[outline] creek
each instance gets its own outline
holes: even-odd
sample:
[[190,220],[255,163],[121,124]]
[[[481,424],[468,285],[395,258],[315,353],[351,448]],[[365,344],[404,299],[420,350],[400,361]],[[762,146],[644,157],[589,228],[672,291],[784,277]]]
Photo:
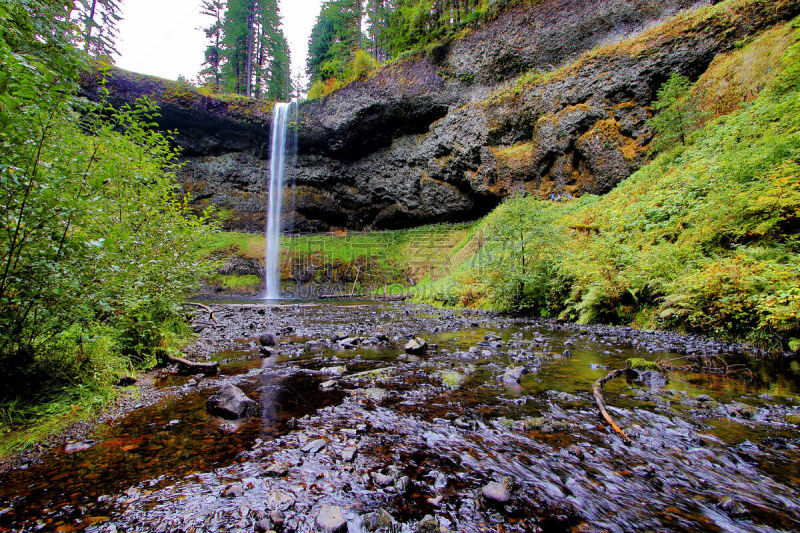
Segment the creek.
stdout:
[[[22,467],[0,474],[0,531],[247,531],[270,528],[280,531],[320,531],[316,518],[323,505],[339,506],[351,532],[375,529],[386,531],[800,531],[800,370],[796,362],[749,359],[745,347],[673,334],[515,318],[482,312],[442,310],[402,303],[334,302],[278,305],[214,305],[217,326],[200,310],[194,321],[202,331],[190,354],[221,361],[221,373],[215,377],[183,376],[162,369],[153,386],[162,396],[94,429],[83,441],[55,448]],[[702,374],[670,373],[667,386],[650,388],[618,378],[603,389],[611,414],[633,440],[626,446],[601,420],[591,394],[591,384],[631,358],[670,359],[688,354],[708,354],[748,363],[753,379],[734,379]],[[235,384],[260,404],[259,414],[234,423],[212,416],[205,409],[206,399],[227,383]],[[508,488],[511,500],[501,504],[482,495],[482,489],[494,480]],[[404,344],[414,335],[428,341],[427,353],[405,354]],[[266,358],[258,339],[263,332],[275,333],[277,343]],[[519,382],[507,378],[510,369],[525,368]]]

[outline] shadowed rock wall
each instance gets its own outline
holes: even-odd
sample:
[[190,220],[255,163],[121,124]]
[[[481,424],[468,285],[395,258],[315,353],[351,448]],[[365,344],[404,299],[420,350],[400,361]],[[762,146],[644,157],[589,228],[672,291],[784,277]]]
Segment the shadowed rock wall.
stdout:
[[[434,222],[472,219],[489,212],[506,194],[519,189],[543,196],[566,192],[576,195],[606,192],[645,163],[650,133],[645,125],[656,90],[674,72],[698,78],[718,53],[731,49],[735,43],[800,13],[800,4],[794,0],[731,0],[715,6],[684,0],[546,0],[523,2],[463,36],[433,49],[429,56],[392,65],[319,101],[304,102],[300,107],[298,164],[291,221],[296,231],[335,228],[395,228]],[[199,204],[211,203],[231,211],[230,228],[251,231],[263,231],[268,167],[269,111],[252,104],[221,104],[210,98],[176,98],[168,90],[156,88],[156,99],[162,102],[162,127],[178,129],[177,143],[184,147],[186,164],[179,177]],[[153,88],[123,91],[111,82],[110,89],[120,101]],[[656,24],[671,15],[669,22],[660,27]]]

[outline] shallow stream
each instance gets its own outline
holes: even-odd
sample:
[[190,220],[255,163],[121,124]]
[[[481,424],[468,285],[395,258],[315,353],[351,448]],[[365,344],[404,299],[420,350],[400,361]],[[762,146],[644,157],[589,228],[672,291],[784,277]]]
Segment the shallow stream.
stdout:
[[[200,313],[195,320],[203,329],[193,354],[222,360],[222,374],[207,378],[161,373],[156,386],[169,392],[167,398],[98,427],[83,441],[54,449],[29,465],[0,475],[0,531],[247,531],[268,527],[280,531],[318,531],[316,518],[322,505],[340,506],[350,531],[634,531],[800,531],[800,369],[795,361],[759,361],[740,354],[746,349],[697,338],[604,327],[590,327],[384,303],[329,303],[320,305],[215,305],[217,326]],[[747,361],[753,375],[737,379],[673,371],[665,388],[641,386],[620,377],[603,388],[610,413],[633,441],[627,446],[600,419],[590,391],[593,382],[633,357],[667,361],[687,354],[725,357],[730,362]],[[234,383],[260,404],[260,414],[234,423],[207,414],[205,400],[225,383]],[[482,495],[482,488],[494,480],[508,488],[511,500],[501,504]],[[403,348],[410,336],[422,337],[430,346],[426,354],[406,355]],[[262,332],[276,332],[277,344],[265,358],[256,340]],[[507,376],[518,366],[526,369],[518,384]]]

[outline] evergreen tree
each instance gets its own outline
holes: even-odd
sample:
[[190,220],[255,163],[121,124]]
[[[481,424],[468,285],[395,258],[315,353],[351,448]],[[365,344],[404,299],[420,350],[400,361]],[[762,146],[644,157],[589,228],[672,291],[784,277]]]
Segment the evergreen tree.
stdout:
[[223,17],[225,6],[224,0],[204,0],[201,5],[201,13],[210,17],[214,20],[211,25],[203,29],[207,38],[210,42],[205,51],[205,59],[204,63],[205,67],[200,73],[200,83],[203,85],[209,85],[213,86],[215,92],[219,92],[221,74],[220,69],[222,56],[221,53],[221,44],[223,24]]
[[348,64],[355,56],[356,51],[362,48],[362,34],[361,30],[362,14],[362,0],[326,0],[323,4],[309,40],[309,54],[307,62],[307,71],[313,81],[330,78],[339,78],[343,76]]
[[271,99],[287,99],[290,92],[289,71],[289,51],[287,41],[280,26],[280,17],[277,0],[228,0],[224,7],[224,13],[220,27],[221,37],[218,49],[220,58],[221,86],[225,91],[252,96],[259,97],[265,94]]
[[110,57],[118,53],[115,44],[118,32],[117,25],[121,19],[121,13],[120,0],[77,0],[76,4],[78,19],[83,29],[83,48],[89,54],[96,57]]

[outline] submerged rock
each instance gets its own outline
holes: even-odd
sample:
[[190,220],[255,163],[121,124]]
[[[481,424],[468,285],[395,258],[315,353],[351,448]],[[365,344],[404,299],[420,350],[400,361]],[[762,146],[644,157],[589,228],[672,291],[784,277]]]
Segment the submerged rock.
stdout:
[[510,385],[516,385],[520,383],[521,377],[529,372],[525,367],[518,366],[520,367],[510,367],[500,376],[500,380],[505,384]]
[[661,372],[652,370],[640,371],[634,370],[635,376],[633,381],[638,384],[646,387],[651,390],[658,390],[664,388],[668,383],[668,377]]
[[237,387],[229,384],[223,387],[220,391],[209,398],[206,403],[206,407],[209,413],[233,420],[257,414],[258,408],[258,403],[247,397],[243,391]]

